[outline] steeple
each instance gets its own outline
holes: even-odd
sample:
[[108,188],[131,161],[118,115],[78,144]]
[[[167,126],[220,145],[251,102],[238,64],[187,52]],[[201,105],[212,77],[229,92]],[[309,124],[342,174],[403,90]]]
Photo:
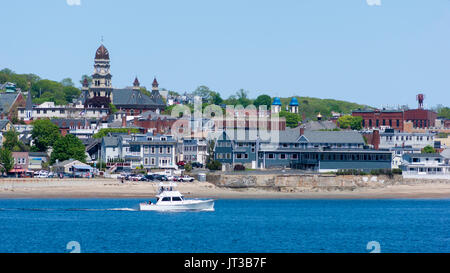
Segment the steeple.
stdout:
[[31,88],[28,92],[26,103],[25,112],[26,110],[26,118],[25,116],[24,121],[28,121],[32,120],[32,116],[33,106],[32,99]]
[[133,84],[133,89],[138,90],[140,89],[140,83],[137,77],[136,75],[136,77]]
[[152,84],[152,90],[160,91],[159,90],[159,85],[155,76],[153,83]]
[[87,99],[85,103],[85,107],[89,107],[108,108],[112,100],[112,90],[113,90],[111,82],[112,75],[110,73],[110,56],[108,51],[102,43],[96,51],[94,62],[94,72],[92,75],[92,82],[90,88],[83,82],[83,90],[88,90]]

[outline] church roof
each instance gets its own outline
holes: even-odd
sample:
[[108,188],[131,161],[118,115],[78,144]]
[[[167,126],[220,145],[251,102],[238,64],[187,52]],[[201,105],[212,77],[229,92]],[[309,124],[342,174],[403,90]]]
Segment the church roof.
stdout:
[[136,87],[140,86],[140,84],[138,78],[136,77],[134,81],[133,86],[137,86]]
[[31,111],[33,108],[32,98],[31,89],[28,93],[26,103],[26,107],[24,108],[28,111]]
[[109,60],[109,53],[105,46],[103,44],[97,49],[95,59],[104,59]]
[[139,90],[127,89],[113,89],[113,105],[130,105],[141,106],[156,105],[160,106],[165,104],[160,97],[160,96],[155,98],[148,96],[144,94]]
[[153,87],[158,87],[159,84],[158,83],[155,77],[154,80],[152,84]]

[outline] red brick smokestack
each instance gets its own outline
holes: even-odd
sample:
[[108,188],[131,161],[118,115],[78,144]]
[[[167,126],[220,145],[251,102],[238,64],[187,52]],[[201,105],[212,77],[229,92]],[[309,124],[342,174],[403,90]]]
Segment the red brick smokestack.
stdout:
[[122,116],[122,127],[125,128],[126,128],[127,125],[126,116],[124,116],[126,115]]
[[305,126],[300,126],[300,136],[304,135],[305,128],[303,127]]
[[380,141],[380,137],[379,130],[373,130],[372,144],[374,147],[374,149],[378,150],[379,148]]

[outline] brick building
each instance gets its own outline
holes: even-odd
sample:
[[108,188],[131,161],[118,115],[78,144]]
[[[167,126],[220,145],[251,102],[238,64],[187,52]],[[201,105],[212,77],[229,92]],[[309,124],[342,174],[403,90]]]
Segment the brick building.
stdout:
[[375,128],[379,128],[383,126],[389,127],[398,130],[403,131],[404,112],[401,110],[381,110],[377,109],[375,110],[357,110],[352,112],[352,116],[358,116],[362,117],[362,127],[369,129]]

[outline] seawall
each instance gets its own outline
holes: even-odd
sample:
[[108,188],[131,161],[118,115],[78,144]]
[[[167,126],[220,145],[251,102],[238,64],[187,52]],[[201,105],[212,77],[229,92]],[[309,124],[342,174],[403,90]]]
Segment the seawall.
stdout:
[[400,175],[395,175],[391,177],[384,175],[362,175],[364,176],[350,175],[316,174],[267,174],[264,173],[260,174],[207,174],[207,181],[219,187],[234,188],[255,188],[287,192],[320,191],[352,191],[356,189],[369,188],[373,189],[386,187],[392,185],[409,185],[429,183],[439,183],[450,184],[450,180],[442,180],[436,179],[432,180],[404,178]]

